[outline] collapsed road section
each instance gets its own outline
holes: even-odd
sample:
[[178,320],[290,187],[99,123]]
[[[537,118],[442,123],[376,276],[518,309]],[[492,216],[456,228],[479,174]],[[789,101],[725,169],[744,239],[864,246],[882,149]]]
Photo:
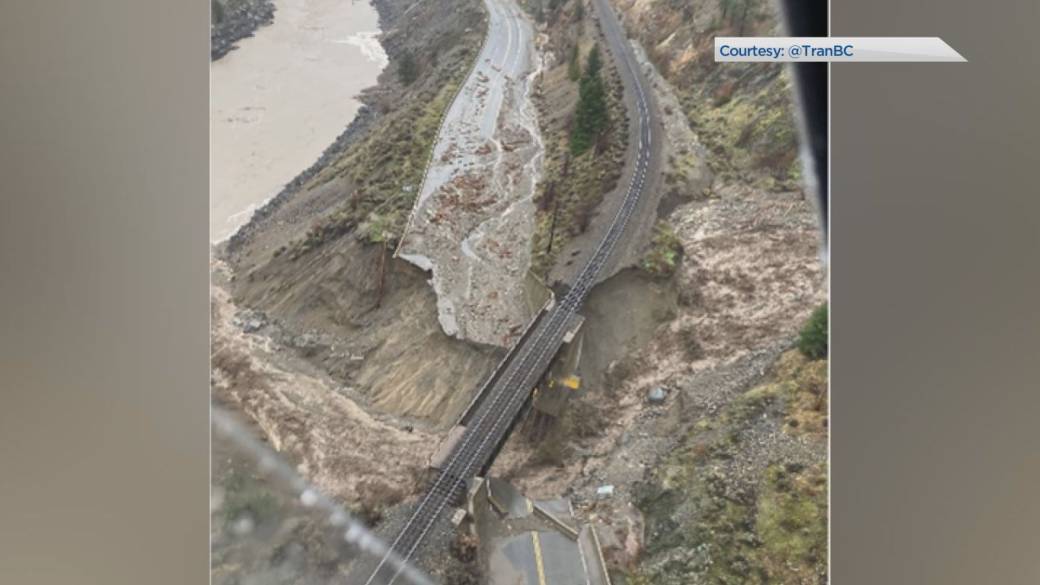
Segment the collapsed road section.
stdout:
[[512,0],[484,0],[489,19],[486,39],[471,73],[445,115],[406,230],[397,249],[397,256],[431,273],[431,283],[437,295],[438,316],[442,329],[449,335],[487,345],[508,347],[539,304],[536,294],[527,294],[535,285],[527,281],[535,213],[533,197],[541,171],[543,148],[535,110],[530,95],[541,64],[535,47],[533,26]]

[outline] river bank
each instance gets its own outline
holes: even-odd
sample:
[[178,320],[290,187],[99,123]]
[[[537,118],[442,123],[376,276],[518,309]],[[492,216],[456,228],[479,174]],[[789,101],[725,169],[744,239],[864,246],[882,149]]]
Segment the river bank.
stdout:
[[252,36],[259,27],[273,23],[275,8],[273,0],[211,0],[211,60],[216,61],[236,48],[236,43],[242,39]]
[[334,145],[363,108],[358,94],[374,84],[388,60],[378,40],[380,32],[379,14],[369,2],[339,2],[335,0],[275,0],[276,20],[238,43],[238,49],[211,64],[211,202],[210,237],[213,242],[224,240],[250,219],[251,214],[322,156],[330,144]]

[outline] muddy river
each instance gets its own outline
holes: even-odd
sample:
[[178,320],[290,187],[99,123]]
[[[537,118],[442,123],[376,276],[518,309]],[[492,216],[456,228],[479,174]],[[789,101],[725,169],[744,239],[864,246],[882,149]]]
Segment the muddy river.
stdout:
[[254,210],[275,194],[291,179],[315,161],[353,119],[360,105],[356,97],[361,90],[374,84],[387,59],[378,41],[378,15],[366,0],[274,0],[277,8],[273,24],[259,29],[254,37],[241,40],[236,49],[211,65],[210,100],[210,239],[215,242],[225,239],[247,221]]

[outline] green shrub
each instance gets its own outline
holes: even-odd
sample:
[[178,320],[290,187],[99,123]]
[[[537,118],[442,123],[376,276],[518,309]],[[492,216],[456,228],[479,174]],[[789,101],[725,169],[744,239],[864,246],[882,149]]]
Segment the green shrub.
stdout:
[[264,524],[277,516],[280,508],[279,499],[261,483],[244,473],[236,471],[227,480],[224,485],[225,493],[223,508],[224,525],[228,527],[240,518],[247,517],[256,525]]
[[800,333],[798,348],[805,356],[811,359],[820,359],[827,356],[828,348],[828,307],[826,302],[814,311]]
[[650,249],[643,259],[641,265],[644,270],[655,277],[669,277],[674,273],[683,250],[681,242],[667,222],[659,220],[656,226]]
[[402,54],[398,68],[398,77],[402,84],[409,85],[415,81],[419,76],[419,65],[412,51],[407,50]]

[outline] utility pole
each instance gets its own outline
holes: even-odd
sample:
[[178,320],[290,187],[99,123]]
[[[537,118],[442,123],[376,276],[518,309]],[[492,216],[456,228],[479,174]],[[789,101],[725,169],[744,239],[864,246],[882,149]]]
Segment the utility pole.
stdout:
[[554,208],[550,229],[550,233],[548,245],[546,251],[547,255],[551,253],[553,245],[559,209],[559,202],[558,198],[555,198],[554,187],[554,183],[551,182],[548,188],[549,193],[553,194]]
[[387,235],[384,231],[382,245],[380,252],[379,277],[376,309],[380,308],[384,293],[385,283],[385,269],[388,241]]

